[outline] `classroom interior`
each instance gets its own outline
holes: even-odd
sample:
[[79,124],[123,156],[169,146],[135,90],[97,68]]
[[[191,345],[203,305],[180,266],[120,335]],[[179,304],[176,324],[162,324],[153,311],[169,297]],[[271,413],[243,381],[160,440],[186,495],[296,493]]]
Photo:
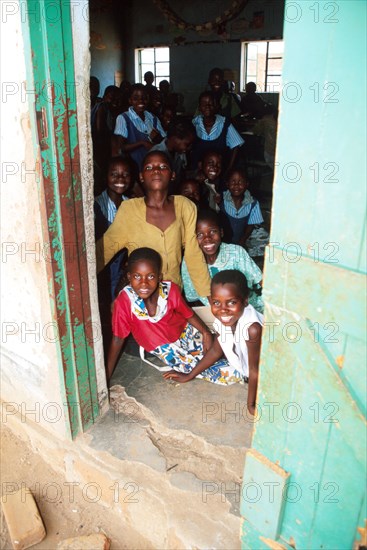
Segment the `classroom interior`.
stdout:
[[[121,2],[114,0],[90,0],[90,31],[91,75],[99,79],[101,97],[106,87],[112,85],[119,87],[123,81],[144,83],[144,73],[151,70],[155,76],[154,85],[158,87],[162,79],[170,81],[170,92],[177,98],[177,114],[182,118],[192,119],[198,107],[198,98],[201,92],[209,89],[208,82],[209,71],[215,67],[222,68],[228,86],[233,82],[234,91],[240,100],[244,96],[246,81],[256,81],[257,93],[265,103],[272,105],[277,113],[281,88],[281,73],[283,61],[283,39],[284,0],[243,0],[235,2],[224,2],[220,0],[206,0],[199,5],[191,0],[184,3],[174,0],[168,3],[150,0],[132,0]],[[250,254],[262,270],[264,263],[264,250],[269,238],[271,218],[272,190],[274,171],[264,160],[264,138],[253,133],[256,118],[243,113],[232,121],[245,143],[240,149],[237,160],[238,166],[246,172],[251,194],[259,201],[264,221],[250,241]]]
[[[178,99],[177,114],[191,120],[196,110],[200,93],[208,88],[208,73],[214,66],[223,69],[225,80],[234,83],[235,92],[242,98],[247,81],[257,81],[257,91],[265,102],[278,107],[282,68],[284,0],[253,0],[233,2],[218,0],[204,0],[200,5],[192,0],[184,3],[174,0],[167,3],[150,0],[128,0],[121,3],[116,0],[90,0],[90,31],[91,75],[100,79],[100,97],[107,86],[120,84],[124,81],[144,83],[144,73],[150,69],[155,75],[154,85],[159,86],[160,80],[167,79]],[[204,471],[216,455],[217,468],[213,475],[217,482],[240,484],[245,453],[251,444],[253,421],[245,409],[247,385],[218,386],[198,380],[185,385],[163,380],[161,372],[140,359],[138,346],[130,336],[111,380],[111,411],[91,428],[91,446],[100,449],[108,448],[110,453],[120,459],[128,459],[132,456],[156,469],[170,471],[171,483],[184,483],[189,491],[195,492],[197,480],[205,477]],[[264,140],[254,135],[252,129],[257,120],[241,114],[234,123],[245,142],[239,154],[239,163],[247,174],[251,194],[259,201],[264,219],[251,255],[262,270],[264,263],[265,246],[269,240],[274,170],[264,160]],[[239,498],[230,492],[222,497],[236,518],[240,517]],[[149,355],[148,360],[159,367],[159,361]],[[219,26],[216,19],[221,15],[225,19]],[[116,412],[120,420],[116,425]],[[199,31],[200,23],[206,23]]]

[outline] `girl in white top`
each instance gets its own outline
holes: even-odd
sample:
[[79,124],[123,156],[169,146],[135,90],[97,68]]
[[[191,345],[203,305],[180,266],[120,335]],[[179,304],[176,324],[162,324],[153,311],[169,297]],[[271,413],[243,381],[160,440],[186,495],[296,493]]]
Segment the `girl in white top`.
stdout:
[[216,319],[214,327],[218,335],[218,341],[230,365],[242,372],[244,377],[248,379],[248,392],[247,407],[249,412],[254,416],[256,409],[256,399],[260,353],[261,338],[263,322],[263,315],[255,310],[248,302],[249,291],[246,278],[239,270],[224,270],[214,275],[211,284],[211,310]]

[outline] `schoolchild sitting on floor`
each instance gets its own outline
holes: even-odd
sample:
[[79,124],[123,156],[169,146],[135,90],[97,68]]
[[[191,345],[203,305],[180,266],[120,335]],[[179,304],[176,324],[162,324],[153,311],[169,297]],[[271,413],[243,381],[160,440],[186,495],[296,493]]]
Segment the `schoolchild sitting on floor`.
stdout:
[[244,144],[244,141],[232,124],[230,119],[217,114],[218,106],[213,92],[207,91],[200,94],[199,99],[199,108],[200,114],[193,119],[193,123],[196,129],[197,138],[193,146],[191,157],[191,165],[194,170],[198,166],[199,161],[207,150],[213,150],[220,151],[224,156],[224,167],[225,171],[233,168],[239,148]]
[[152,148],[154,144],[160,142],[166,135],[158,118],[146,109],[148,102],[148,95],[145,87],[141,84],[134,84],[131,88],[129,100],[131,106],[127,112],[121,114],[117,117],[112,144],[112,154],[118,156],[121,152],[128,153],[136,164],[139,171],[141,170],[142,162],[147,152]]
[[168,368],[162,377],[179,382],[187,382],[197,377],[219,384],[229,384],[242,381],[243,377],[223,359],[220,346],[213,347],[213,336],[205,325],[185,302],[177,285],[170,281],[162,280],[162,261],[160,256],[155,250],[144,247],[131,252],[128,262],[128,276],[129,284],[119,294],[115,301],[112,320],[113,336],[108,356],[107,367],[107,380],[110,380],[126,337],[131,333],[142,348],[160,359]]
[[[196,232],[198,244],[204,255],[207,265],[210,277],[213,278],[215,274],[221,271],[231,269],[236,269],[243,273],[246,277],[249,290],[249,303],[258,311],[263,312],[264,306],[261,295],[262,272],[251,258],[243,247],[233,244],[229,244],[222,242],[223,231],[221,227],[219,216],[213,210],[199,210],[197,215]],[[193,303],[199,300],[203,305],[208,305],[208,299],[205,297],[199,297],[194,288],[184,260],[181,269],[181,273],[184,291],[187,301]]]
[[97,272],[101,271],[104,267],[120,249],[127,247],[130,254],[134,249],[146,246],[154,249],[162,256],[163,266],[162,270],[164,278],[181,285],[180,267],[184,250],[187,265],[195,287],[200,295],[208,296],[210,291],[210,280],[203,255],[196,241],[195,231],[197,210],[194,204],[186,198],[178,195],[169,195],[168,188],[171,180],[174,176],[167,156],[164,152],[154,151],[148,153],[144,160],[140,179],[146,192],[144,197],[131,199],[122,203],[111,226],[103,236],[96,244]]
[[225,229],[225,240],[234,244],[239,244],[244,247],[247,240],[251,234],[256,224],[263,224],[263,219],[258,201],[252,197],[249,191],[245,174],[241,171],[236,169],[229,172],[226,182],[228,190],[223,193],[223,201],[221,204],[221,209],[229,223],[227,225]]
[[[214,327],[218,335],[218,342],[231,366],[248,378],[248,388],[247,407],[249,412],[254,415],[256,411],[256,400],[263,319],[263,315],[255,310],[248,302],[248,288],[246,278],[239,270],[224,270],[214,276],[211,283],[211,311],[215,318]],[[215,341],[214,350],[217,344]]]

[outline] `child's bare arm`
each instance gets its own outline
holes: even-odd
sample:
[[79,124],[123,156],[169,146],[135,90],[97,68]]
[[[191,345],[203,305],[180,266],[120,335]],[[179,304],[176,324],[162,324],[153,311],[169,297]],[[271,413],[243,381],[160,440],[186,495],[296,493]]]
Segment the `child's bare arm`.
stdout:
[[254,415],[256,411],[256,401],[258,378],[260,351],[262,328],[259,323],[254,323],[248,328],[249,340],[246,341],[248,353],[249,371],[248,396],[247,401],[247,407],[250,413]]
[[209,350],[201,360],[191,372],[187,374],[182,373],[172,370],[163,374],[164,379],[172,379],[177,382],[184,383],[189,381],[195,378],[199,374],[211,366],[223,356],[223,352],[221,347],[216,337],[215,337],[212,345]]
[[209,329],[201,319],[194,313],[192,317],[188,319],[188,322],[193,326],[200,332],[202,333],[203,343],[203,348],[204,354],[209,350],[212,344],[213,340],[213,336]]
[[254,227],[253,223],[245,227],[244,233],[241,239],[239,244],[242,246],[245,246],[246,242],[250,236],[253,231]]
[[116,366],[117,361],[122,348],[126,338],[120,338],[114,335],[113,335],[109,349],[107,361],[106,373],[107,381],[108,386],[114,370]]

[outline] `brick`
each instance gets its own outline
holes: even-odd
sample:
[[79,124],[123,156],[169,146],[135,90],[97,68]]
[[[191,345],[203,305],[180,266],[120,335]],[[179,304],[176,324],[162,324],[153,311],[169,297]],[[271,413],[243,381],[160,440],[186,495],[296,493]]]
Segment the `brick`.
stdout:
[[3,495],[2,500],[2,506],[10,537],[12,545],[14,550],[23,550],[40,542],[46,537],[46,531],[36,503],[30,490],[26,487],[23,487],[17,491],[9,494]]
[[110,541],[103,533],[99,533],[86,536],[80,536],[78,537],[65,539],[65,540],[60,542],[57,547],[58,550],[110,550]]

